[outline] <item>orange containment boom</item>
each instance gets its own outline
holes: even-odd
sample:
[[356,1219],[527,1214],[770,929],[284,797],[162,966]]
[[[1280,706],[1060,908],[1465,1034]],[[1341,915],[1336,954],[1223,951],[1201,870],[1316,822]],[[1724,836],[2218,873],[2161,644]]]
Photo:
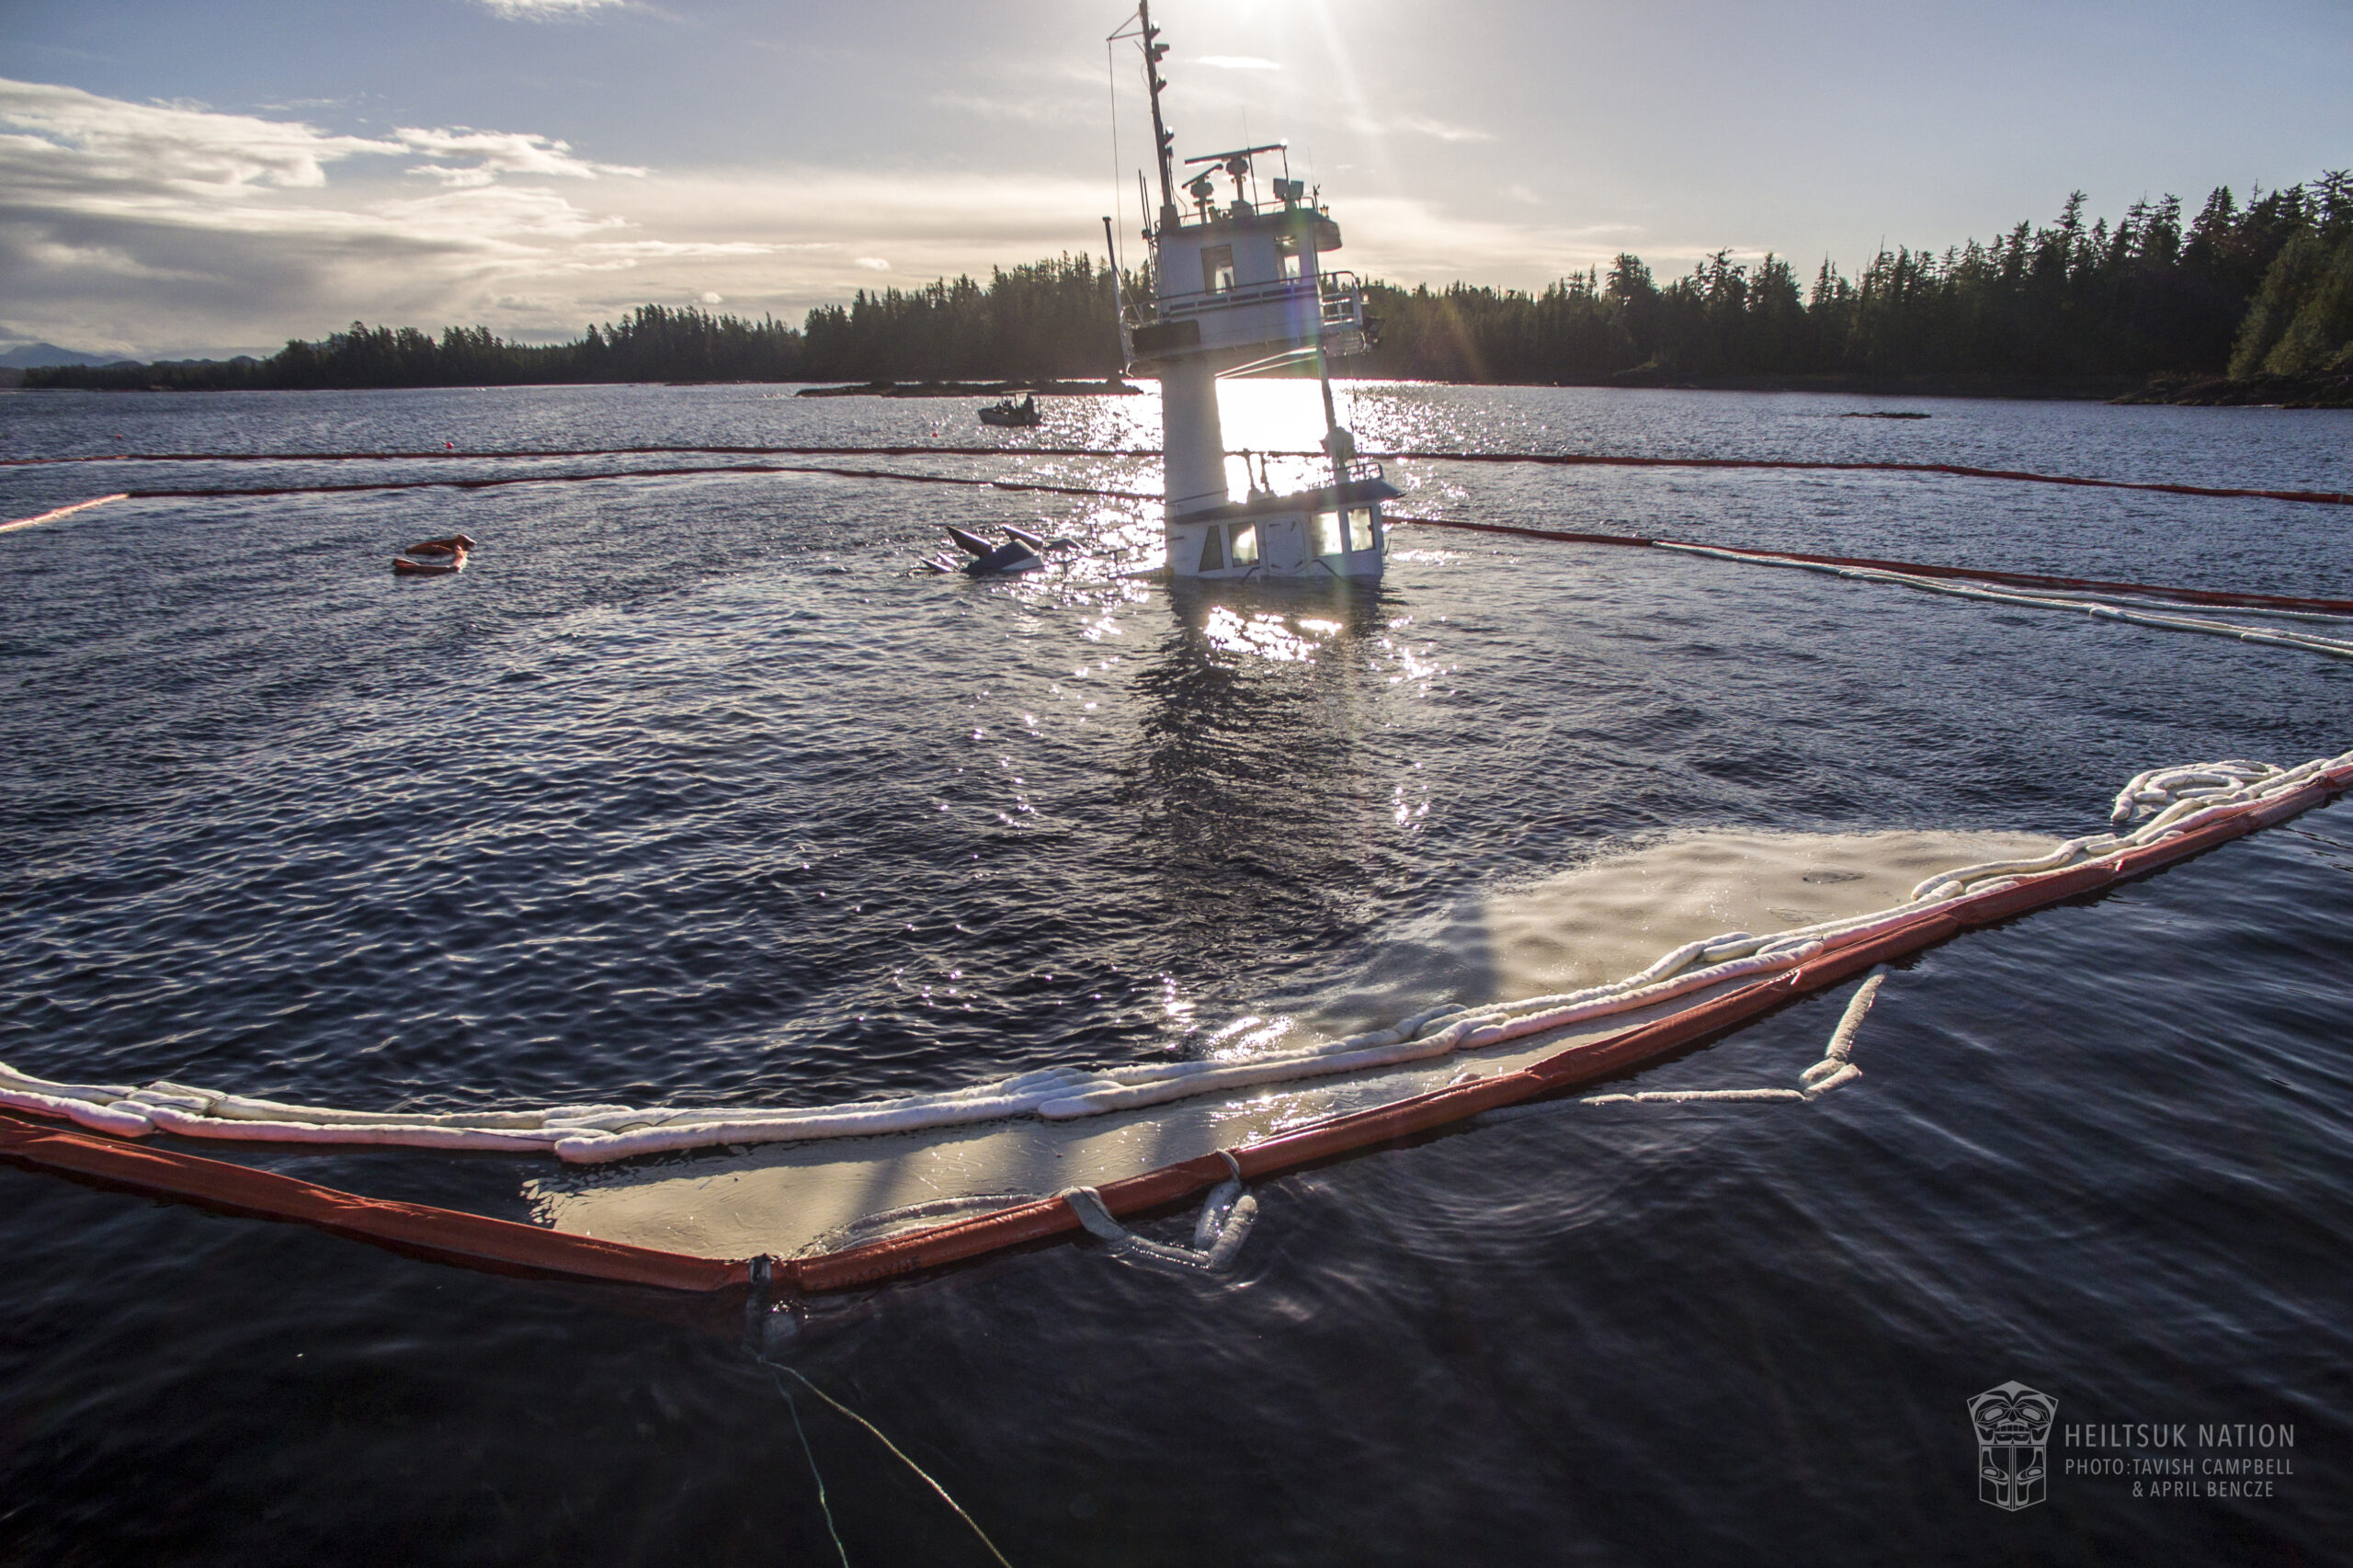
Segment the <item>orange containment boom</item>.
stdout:
[[[403,1252],[488,1271],[591,1279],[704,1293],[747,1286],[811,1295],[856,1289],[1067,1235],[1082,1228],[1075,1210],[1053,1196],[836,1252],[792,1259],[710,1260],[427,1206],[363,1198],[283,1176],[159,1147],[0,1117],[0,1161],[239,1214],[300,1222]],[[1100,1186],[1102,1206],[1115,1217],[1133,1216],[1176,1203],[1229,1178],[1229,1153],[1245,1179],[1263,1178],[1427,1133],[1482,1112],[1589,1085],[1719,1034],[1792,999],[1938,943],[1964,929],[2011,918],[2160,868],[2310,810],[2353,785],[2353,763],[2320,773],[2301,789],[2221,812],[2194,827],[2119,856],[2019,880],[1923,907],[1914,917],[1832,937],[1798,967],[1696,1005],[1681,1013],[1572,1047],[1522,1069],[1419,1095]]]
[[750,1265],[658,1251],[426,1205],[362,1197],[252,1167],[81,1131],[54,1129],[0,1116],[0,1161],[79,1177],[95,1185],[187,1201],[214,1210],[302,1223],[396,1250],[485,1271],[582,1278],[694,1291],[710,1291],[752,1281]]

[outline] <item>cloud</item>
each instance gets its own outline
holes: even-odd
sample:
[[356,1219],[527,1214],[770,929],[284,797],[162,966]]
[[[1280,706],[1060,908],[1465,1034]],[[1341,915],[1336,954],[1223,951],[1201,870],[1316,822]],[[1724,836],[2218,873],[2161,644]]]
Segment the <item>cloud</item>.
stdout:
[[645,168],[590,162],[574,156],[568,142],[535,134],[455,129],[401,129],[389,139],[335,134],[301,122],[215,111],[188,103],[134,104],[65,86],[0,80],[0,177],[17,189],[59,182],[74,189],[167,190],[237,198],[263,189],[318,189],[326,186],[328,165],[358,158],[410,154],[434,160],[411,170],[455,186],[482,186],[506,175],[581,178],[644,176]]
[[215,112],[182,105],[133,104],[61,85],[0,81],[0,178],[40,184],[70,170],[73,183],[97,181],[125,186],[203,187],[230,192],[246,187],[317,188],[326,184],[326,165],[363,154],[392,154],[404,150],[399,142],[327,133],[302,123]]
[[[643,179],[649,171],[578,158],[564,142],[527,132],[404,129],[386,138],[342,135],[302,123],[175,104],[136,104],[53,85],[0,81],[0,271],[48,327],[112,347],[255,347],[350,319],[350,314],[474,292],[498,276],[638,266],[637,256],[597,251],[630,221],[585,208],[524,180]],[[444,188],[423,195],[398,178],[396,160],[417,158]]]
[[874,256],[859,256],[855,259],[854,265],[860,268],[876,271],[891,271],[891,264],[887,259]]
[[497,16],[510,20],[548,20],[579,18],[598,9],[628,7],[631,0],[479,0],[480,4]]
[[1196,57],[1184,62],[1220,70],[1235,71],[1279,71],[1283,69],[1278,62],[1261,58],[1247,56],[1207,55]]
[[1497,140],[1494,132],[1455,125],[1428,116],[1410,113],[1395,116],[1392,121],[1397,128],[1448,142],[1487,142]]
[[620,242],[607,242],[583,245],[582,249],[627,257],[738,256],[771,254],[781,249],[812,247],[792,247],[749,242],[680,242],[655,240],[635,240]]
[[699,302],[705,305],[717,305],[723,302],[723,297],[716,291],[706,290],[699,295]]
[[534,134],[474,131],[461,128],[435,130],[404,129],[394,132],[402,144],[414,152],[431,158],[473,160],[463,165],[425,165],[409,171],[436,177],[453,185],[482,185],[506,174],[591,179],[603,176],[642,177],[650,172],[644,167],[598,164],[574,158],[568,142]]

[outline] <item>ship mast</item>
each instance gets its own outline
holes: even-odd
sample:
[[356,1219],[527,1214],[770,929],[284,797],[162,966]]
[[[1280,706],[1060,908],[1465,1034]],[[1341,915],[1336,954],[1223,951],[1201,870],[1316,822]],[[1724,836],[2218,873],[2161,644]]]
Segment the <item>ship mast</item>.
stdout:
[[1160,97],[1167,84],[1158,71],[1159,61],[1166,55],[1170,46],[1157,41],[1161,31],[1150,21],[1149,0],[1140,0],[1139,10],[1142,36],[1141,47],[1146,67],[1151,116],[1155,137],[1156,161],[1163,199],[1161,224],[1171,226],[1177,221],[1173,181],[1173,134],[1165,126]]

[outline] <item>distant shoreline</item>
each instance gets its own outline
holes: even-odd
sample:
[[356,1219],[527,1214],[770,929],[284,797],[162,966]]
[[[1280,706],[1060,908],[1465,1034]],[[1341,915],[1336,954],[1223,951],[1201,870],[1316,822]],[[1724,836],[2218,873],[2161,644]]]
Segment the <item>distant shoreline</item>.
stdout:
[[2300,375],[2262,374],[2240,380],[2216,375],[2101,376],[2069,378],[1940,375],[1880,376],[1847,374],[1755,376],[1677,379],[1631,373],[1607,380],[1548,384],[1762,392],[1804,392],[1883,398],[1923,397],[1993,400],[2100,402],[2122,405],[2268,407],[2293,409],[2353,407],[2353,373],[2323,372]]
[[2221,377],[2158,378],[2137,393],[2114,399],[2120,403],[2205,406],[2353,409],[2353,373],[2318,373],[2303,375],[2262,374],[2241,380]]
[[[2219,376],[2032,378],[2010,376],[1879,376],[1842,374],[1683,378],[1631,372],[1612,378],[1552,381],[1414,380],[1421,384],[1456,386],[1549,386],[1643,391],[1665,390],[1768,393],[1803,392],[1892,399],[1909,397],[2002,401],[2106,402],[2113,404],[2300,409],[2353,409],[2353,374],[2263,375],[2237,381]],[[691,381],[648,379],[594,382],[573,381],[496,383],[503,388],[602,385],[793,385],[799,397],[959,398],[963,397],[1137,395],[1145,388],[1121,380],[887,381],[810,385],[756,378]],[[110,384],[26,388],[27,369],[0,367],[0,391],[96,391],[108,392],[247,391],[374,391],[481,389],[482,383],[461,382],[429,388],[406,385],[289,389],[176,386],[138,380],[123,366],[110,366]],[[1335,377],[1340,381],[1391,381],[1392,377]]]

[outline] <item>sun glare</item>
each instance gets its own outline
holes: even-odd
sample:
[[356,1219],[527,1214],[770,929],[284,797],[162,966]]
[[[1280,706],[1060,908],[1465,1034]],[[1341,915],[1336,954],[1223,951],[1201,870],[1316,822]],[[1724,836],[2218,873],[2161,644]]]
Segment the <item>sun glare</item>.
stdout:
[[1306,378],[1267,377],[1221,381],[1218,385],[1220,417],[1227,450],[1228,492],[1237,498],[1258,487],[1261,477],[1271,481],[1274,490],[1294,490],[1330,480],[1322,460],[1312,456],[1264,459],[1270,452],[1314,453],[1324,434],[1318,383]]

